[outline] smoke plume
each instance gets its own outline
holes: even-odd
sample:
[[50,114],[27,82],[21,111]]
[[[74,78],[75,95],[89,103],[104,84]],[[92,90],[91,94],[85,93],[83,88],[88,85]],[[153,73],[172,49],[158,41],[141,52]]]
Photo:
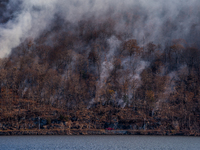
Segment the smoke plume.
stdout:
[[199,32],[200,28],[199,24],[200,20],[199,14],[200,8],[200,4],[199,0],[175,0],[177,1],[170,0],[166,1],[162,0],[148,0],[150,1],[142,0],[127,0],[123,1],[115,0],[62,0],[47,0],[43,1],[39,0],[5,0],[1,2],[0,37],[0,56],[3,57],[9,54],[13,48],[17,46],[27,38],[29,37],[36,38],[45,30],[51,29],[51,26],[58,16],[60,18],[64,21],[61,23],[69,22],[75,25],[82,20],[86,20],[90,18],[96,23],[99,23],[109,18],[113,19],[115,22],[114,29],[117,34],[124,33],[124,38],[136,38],[140,44],[152,41],[156,43],[163,44],[173,39],[184,38],[191,44],[199,44],[197,40],[200,36]]

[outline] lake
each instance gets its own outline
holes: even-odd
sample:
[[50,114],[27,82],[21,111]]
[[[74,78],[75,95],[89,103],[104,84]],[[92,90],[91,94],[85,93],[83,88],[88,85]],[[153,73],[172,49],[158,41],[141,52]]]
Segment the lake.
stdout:
[[91,150],[130,150],[128,149],[135,150],[179,150],[177,149],[186,150],[200,150],[200,137],[177,136],[146,136],[128,135],[124,136],[118,135],[104,135],[76,136],[63,136],[57,135],[59,136],[0,136],[0,150],[50,150],[48,149],[57,150],[78,150],[82,149]]

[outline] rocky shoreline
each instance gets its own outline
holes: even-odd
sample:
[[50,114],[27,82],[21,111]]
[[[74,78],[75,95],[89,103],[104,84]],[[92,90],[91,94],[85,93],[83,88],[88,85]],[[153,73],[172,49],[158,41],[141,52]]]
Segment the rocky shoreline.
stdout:
[[176,135],[183,136],[200,136],[200,133],[197,133],[189,131],[181,131],[177,132],[172,130],[173,131],[165,131],[157,130],[159,131],[149,130],[106,130],[100,129],[102,130],[16,130],[14,131],[10,130],[0,131],[0,136],[20,135],[161,135],[178,136]]

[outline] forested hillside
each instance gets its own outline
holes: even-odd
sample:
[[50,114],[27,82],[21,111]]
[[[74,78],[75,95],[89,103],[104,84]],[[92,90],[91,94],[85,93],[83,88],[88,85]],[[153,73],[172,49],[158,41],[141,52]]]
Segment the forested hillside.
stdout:
[[[161,26],[154,22],[155,18],[151,20],[149,15],[141,4],[117,12],[111,7],[101,15],[88,15],[75,21],[66,20],[57,13],[49,26],[40,32],[39,36],[35,37],[29,36],[25,37],[18,46],[13,47],[10,54],[0,60],[0,110],[1,115],[0,122],[0,129],[31,129],[38,128],[38,118],[41,118],[40,128],[59,128],[62,122],[66,129],[103,129],[108,127],[112,127],[116,129],[151,130],[169,130],[182,131],[189,130],[196,133],[200,132],[200,41],[200,19],[198,15],[200,12],[199,5],[193,6],[189,8],[181,7],[177,13],[172,17],[166,17],[169,13],[167,9],[159,10],[159,13],[162,12],[158,18],[165,18]],[[7,19],[0,19],[5,23]],[[194,19],[188,19],[189,16]],[[188,9],[192,9],[189,13]]]

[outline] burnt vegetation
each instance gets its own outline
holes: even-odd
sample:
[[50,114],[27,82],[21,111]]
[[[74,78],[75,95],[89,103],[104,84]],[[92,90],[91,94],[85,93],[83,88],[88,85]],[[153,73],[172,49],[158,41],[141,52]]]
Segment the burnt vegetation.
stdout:
[[[103,129],[108,127],[112,127],[116,129],[128,129],[139,130],[143,129],[156,130],[164,130],[188,131],[199,133],[200,121],[200,68],[199,29],[194,26],[190,30],[190,37],[187,39],[172,39],[166,43],[145,42],[146,36],[142,42],[132,38],[128,30],[121,32],[116,32],[117,19],[110,18],[104,19],[90,19],[82,20],[77,23],[66,22],[58,17],[55,21],[51,28],[45,31],[36,39],[28,38],[17,47],[13,49],[9,56],[0,60],[0,129],[31,129],[38,128],[38,117],[41,117],[41,128],[60,128],[62,121],[66,129]],[[138,19],[139,15],[134,15],[125,13],[116,17],[125,18],[127,26],[134,26],[134,20]],[[169,19],[163,31],[167,36],[177,26]],[[187,15],[183,15],[178,17],[182,21]]]

